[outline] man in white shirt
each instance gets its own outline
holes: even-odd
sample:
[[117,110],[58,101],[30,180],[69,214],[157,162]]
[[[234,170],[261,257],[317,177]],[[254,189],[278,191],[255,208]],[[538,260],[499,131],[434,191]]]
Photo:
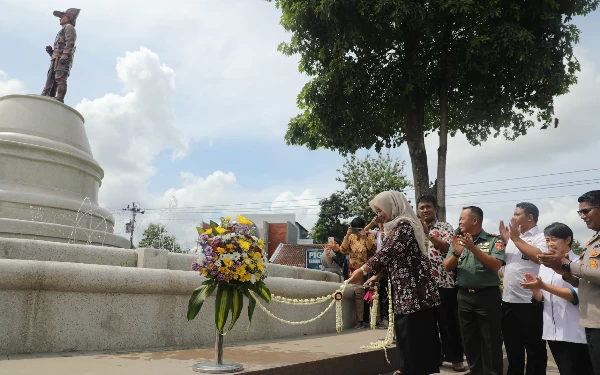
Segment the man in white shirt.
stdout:
[[[524,202],[517,204],[509,228],[500,221],[500,232],[503,240],[506,244],[502,305],[502,326],[503,338],[509,364],[507,375],[546,375],[547,354],[546,343],[542,338],[543,326],[543,306],[531,303],[531,292],[520,285],[526,273],[537,276],[540,267],[537,255],[548,251],[543,231],[536,226],[540,210],[533,204]],[[525,368],[525,351],[527,355],[527,365]]]

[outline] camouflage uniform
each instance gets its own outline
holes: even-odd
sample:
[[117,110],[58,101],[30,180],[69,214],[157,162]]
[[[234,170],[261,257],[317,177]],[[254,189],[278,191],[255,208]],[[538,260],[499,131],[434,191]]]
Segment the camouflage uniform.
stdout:
[[54,15],[58,17],[65,15],[69,18],[69,23],[64,25],[57,35],[55,39],[54,47],[52,51],[48,51],[51,57],[51,63],[47,75],[47,80],[43,91],[41,95],[46,96],[55,97],[58,101],[63,102],[67,89],[67,81],[73,62],[76,38],[75,23],[80,10],[71,8],[64,12],[55,11]]

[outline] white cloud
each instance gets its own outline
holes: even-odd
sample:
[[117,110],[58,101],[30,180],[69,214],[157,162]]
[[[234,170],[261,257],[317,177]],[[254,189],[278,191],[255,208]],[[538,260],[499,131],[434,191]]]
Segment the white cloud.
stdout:
[[296,214],[296,220],[309,230],[313,227],[317,220],[320,209],[318,204],[320,196],[315,195],[311,189],[305,189],[299,196],[290,191],[283,192],[277,196],[271,205],[271,210],[280,212],[283,211]]
[[24,83],[16,79],[10,78],[4,71],[0,70],[0,97],[7,95],[14,94],[20,94],[24,93]]
[[146,189],[149,180],[156,172],[152,164],[155,158],[161,151],[171,150],[173,157],[183,157],[189,152],[188,140],[176,126],[172,105],[172,101],[175,91],[175,76],[173,70],[161,63],[158,55],[143,46],[137,51],[127,52],[124,57],[118,57],[116,67],[117,75],[124,87],[124,93],[120,95],[111,93],[94,100],[85,99],[75,107],[86,117],[86,128],[94,156],[104,169],[105,175],[100,193],[100,202],[112,207],[119,206],[133,196],[142,200],[148,196]]

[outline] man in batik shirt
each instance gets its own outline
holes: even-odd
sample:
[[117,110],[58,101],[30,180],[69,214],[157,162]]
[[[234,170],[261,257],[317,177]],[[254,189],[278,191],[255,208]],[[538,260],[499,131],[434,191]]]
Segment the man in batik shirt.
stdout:
[[446,257],[454,230],[452,226],[448,223],[437,220],[436,216],[437,202],[433,196],[426,195],[419,198],[417,202],[417,212],[421,220],[426,234],[429,239],[428,244],[428,253],[432,266],[441,300],[441,304],[437,308],[437,322],[441,340],[442,356],[441,361],[451,362],[455,371],[465,371],[463,363],[463,348],[458,320],[457,297],[458,291],[455,287],[455,278],[454,271],[447,272],[442,264]]
[[[344,238],[340,247],[341,254],[349,254],[350,274],[360,267],[376,253],[376,241],[374,235],[366,229],[364,219],[358,217],[353,219],[345,237]],[[364,321],[365,309],[365,300],[364,302],[365,289],[363,286],[367,279],[367,275],[364,275],[363,280],[351,286],[355,293],[355,319],[356,323],[355,328],[360,329],[369,327]]]

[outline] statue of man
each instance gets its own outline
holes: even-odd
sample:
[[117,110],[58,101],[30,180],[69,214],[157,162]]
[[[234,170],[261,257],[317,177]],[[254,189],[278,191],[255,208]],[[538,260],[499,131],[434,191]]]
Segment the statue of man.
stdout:
[[81,9],[69,8],[65,12],[57,11],[53,12],[54,16],[59,17],[62,28],[58,33],[55,39],[54,48],[47,46],[45,51],[51,56],[51,63],[47,75],[47,80],[45,86],[41,95],[53,97],[60,102],[64,102],[64,98],[67,90],[67,81],[72,66],[75,50],[76,34],[75,27],[76,21]]

